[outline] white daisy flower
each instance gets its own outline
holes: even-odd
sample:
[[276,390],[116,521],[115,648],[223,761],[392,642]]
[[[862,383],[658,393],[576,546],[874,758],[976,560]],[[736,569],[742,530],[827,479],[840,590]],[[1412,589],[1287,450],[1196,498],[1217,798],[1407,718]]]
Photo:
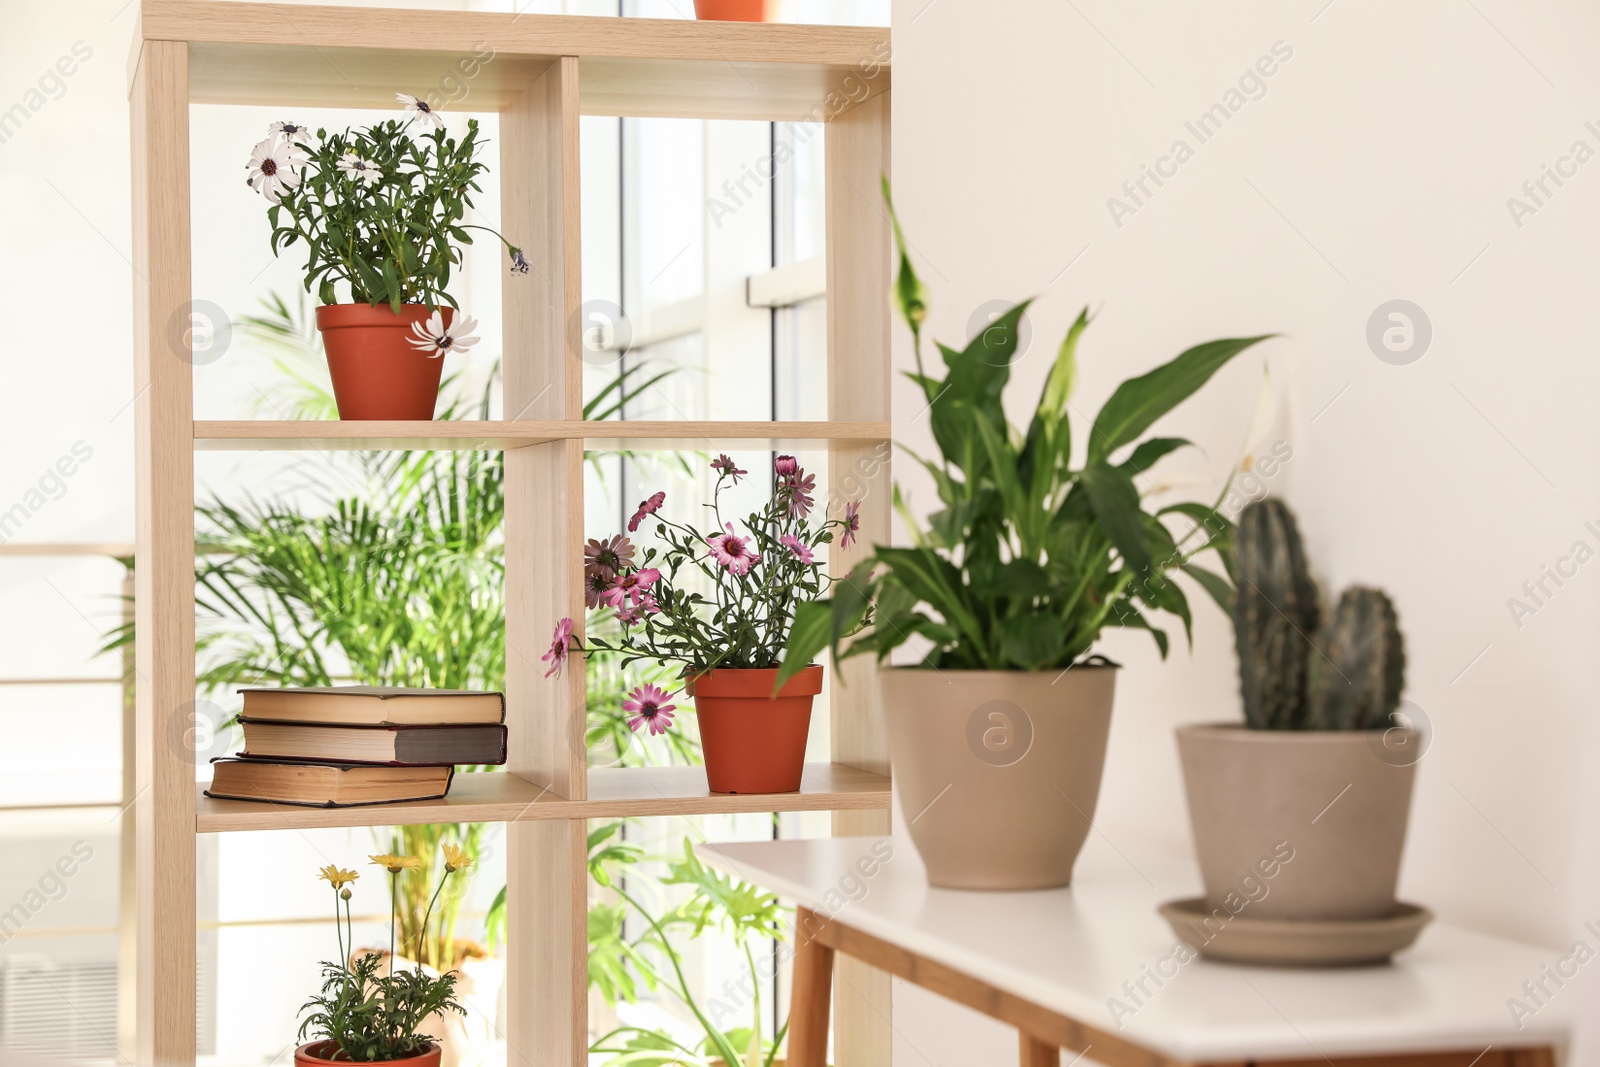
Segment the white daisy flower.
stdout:
[[276,137],[269,137],[256,145],[247,166],[247,183],[270,203],[277,204],[284,192],[296,188],[301,180],[301,169],[306,161],[296,145]]
[[369,186],[378,184],[382,178],[382,171],[374,161],[363,159],[353,151],[348,151],[339,160],[337,166],[338,170],[366,182]]
[[405,105],[404,110],[415,113],[412,119],[421,118],[424,124],[437,128],[442,128],[444,124],[436,111],[426,101],[410,95],[396,92],[396,100]]
[[470,335],[477,325],[473,317],[466,315],[457,315],[448,329],[444,327],[441,312],[434,311],[428,321],[414,323],[412,329],[413,337],[407,338],[413,346],[428,353],[429,358],[438,358],[449,352],[463,351],[478,342],[479,337]]
[[269,125],[268,134],[302,146],[309,144],[310,133],[308,128],[294,123],[283,121],[276,121]]

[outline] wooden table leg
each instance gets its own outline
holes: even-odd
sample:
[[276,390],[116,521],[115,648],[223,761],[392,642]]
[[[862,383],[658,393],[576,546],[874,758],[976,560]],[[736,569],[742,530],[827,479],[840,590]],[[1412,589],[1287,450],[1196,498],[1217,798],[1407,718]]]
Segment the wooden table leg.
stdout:
[[795,932],[796,941],[790,1002],[787,1062],[790,1067],[825,1067],[831,1003],[834,950],[813,939],[810,932],[825,922],[807,909],[799,908],[796,915]]
[[1025,1032],[1019,1032],[1020,1042],[1020,1067],[1059,1067],[1060,1059],[1059,1048],[1042,1042]]

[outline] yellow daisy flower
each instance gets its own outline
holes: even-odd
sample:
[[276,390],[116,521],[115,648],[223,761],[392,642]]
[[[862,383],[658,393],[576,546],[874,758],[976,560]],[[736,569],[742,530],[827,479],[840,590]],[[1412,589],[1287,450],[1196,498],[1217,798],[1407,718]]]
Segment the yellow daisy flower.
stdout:
[[319,877],[329,881],[335,889],[341,888],[345,885],[358,879],[359,874],[354,871],[341,869],[334,864],[330,864],[318,872]]
[[370,862],[385,868],[390,874],[399,874],[402,870],[417,869],[422,865],[419,858],[411,856],[400,856],[391,854],[369,855]]
[[458,846],[451,843],[447,843],[442,846],[444,855],[447,872],[455,872],[466,868],[473,864],[474,858],[468,855]]

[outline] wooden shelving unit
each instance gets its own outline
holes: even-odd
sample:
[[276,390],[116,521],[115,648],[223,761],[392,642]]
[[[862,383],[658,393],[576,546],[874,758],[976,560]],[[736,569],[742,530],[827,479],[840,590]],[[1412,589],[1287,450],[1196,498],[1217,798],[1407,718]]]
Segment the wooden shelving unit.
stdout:
[[[800,793],[768,796],[712,796],[697,769],[588,769],[582,671],[547,682],[538,658],[558,617],[583,618],[580,558],[584,448],[701,449],[724,445],[827,449],[831,483],[883,504],[888,502],[890,236],[875,190],[889,167],[889,31],[876,29],[324,7],[189,0],[143,0],[130,64],[135,272],[137,732],[135,790],[137,921],[132,925],[137,1063],[186,1066],[195,1063],[196,833],[465,820],[508,823],[508,1061],[511,1067],[577,1067],[587,1062],[585,819],[746,811],[832,810],[835,833],[888,832],[888,748],[870,662],[852,661],[830,685],[832,763],[809,765]],[[215,801],[197,796],[193,753],[170,739],[186,737],[195,694],[194,459],[195,450],[505,449],[509,763],[505,772],[459,775],[447,801],[332,810]],[[509,422],[402,423],[195,422],[189,352],[177,348],[191,298],[190,103],[393,107],[393,91],[437,86],[459,59],[488,50],[465,107],[499,111],[500,226],[523,246],[535,269],[503,290],[505,408],[521,415]],[[813,423],[582,422],[580,316],[579,115],[584,114],[826,121],[828,421]],[[888,976],[847,961],[839,966],[834,1061],[839,1067],[875,1067],[890,1061]],[[862,545],[888,538],[888,507],[864,507]],[[860,556],[861,546],[834,553],[841,570]]]
[[577,441],[592,449],[668,450],[731,447],[783,449],[827,448],[832,443],[873,445],[888,438],[888,423],[816,422],[570,421],[328,422],[243,420],[239,421],[199,421],[194,424],[195,450],[226,451],[425,449],[456,450],[510,450],[559,441]]

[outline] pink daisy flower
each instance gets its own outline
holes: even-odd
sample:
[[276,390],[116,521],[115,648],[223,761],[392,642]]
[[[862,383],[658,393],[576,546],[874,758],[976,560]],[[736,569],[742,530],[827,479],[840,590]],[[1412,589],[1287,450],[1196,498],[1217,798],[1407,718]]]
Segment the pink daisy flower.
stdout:
[[851,501],[846,504],[844,520],[845,525],[840,541],[841,547],[849,547],[858,537],[860,525],[858,513],[860,501]]
[[584,581],[584,594],[586,607],[593,609],[599,607],[604,601],[605,594],[615,576],[599,569],[586,571]]
[[648,516],[656,512],[664,504],[665,492],[657,492],[646,500],[641,502],[637,510],[628,523],[628,532],[636,532],[641,522]]
[[721,454],[709,465],[715,470],[731,478],[733,484],[737,484],[740,478],[749,472],[738,468],[735,463],[727,454]]
[[558,677],[566,663],[569,651],[573,643],[573,622],[571,618],[562,618],[556,625],[549,651],[541,657],[542,661],[552,664],[545,674],[547,679],[553,675]]
[[802,470],[798,469],[786,478],[779,493],[787,503],[787,517],[804,519],[814,505],[814,500],[811,494],[815,491],[815,476],[807,474]]
[[727,532],[708,538],[707,542],[715,559],[731,573],[738,575],[746,575],[757,558],[747,539],[736,535],[731,523],[724,523]]
[[586,574],[596,571],[604,572],[608,579],[631,566],[633,561],[634,548],[628,538],[617,535],[605,540],[590,539],[584,547],[584,565]]
[[779,455],[775,461],[775,471],[778,476],[783,477],[795,474],[799,470],[797,459],[791,455]]
[[659,579],[661,573],[655,568],[647,568],[616,576],[603,593],[601,599],[614,608],[622,608],[625,601],[638,604],[645,591]]
[[790,549],[794,556],[806,564],[812,564],[816,561],[812,551],[794,535],[784,535],[779,538],[779,542]]
[[676,705],[667,702],[673,694],[664,691],[651,683],[634,688],[622,705],[624,712],[633,714],[629,721],[630,730],[637,731],[641,725],[647,725],[650,734],[664,734],[671,726]]
[[637,605],[626,605],[616,608],[615,615],[617,621],[624,626],[628,626],[638,623],[642,617],[641,608]]

